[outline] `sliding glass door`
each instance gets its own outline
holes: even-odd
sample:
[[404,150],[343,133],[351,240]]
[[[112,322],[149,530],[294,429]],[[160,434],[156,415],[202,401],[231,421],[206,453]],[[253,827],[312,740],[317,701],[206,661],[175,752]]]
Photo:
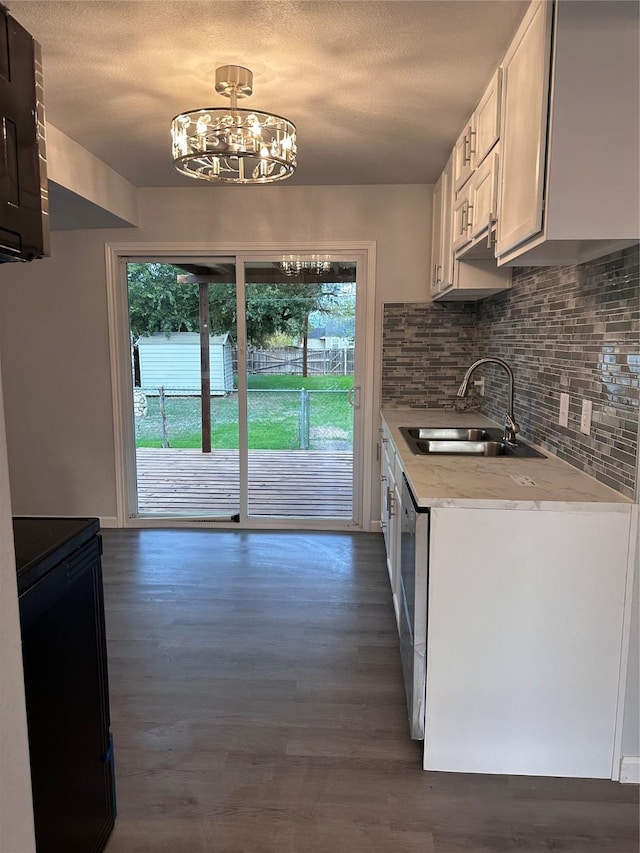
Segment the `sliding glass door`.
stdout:
[[263,521],[322,520],[352,524],[358,521],[358,406],[359,398],[357,330],[357,261],[326,256],[275,256],[257,257],[127,258],[126,270],[130,357],[130,431],[132,436],[130,518],[189,520],[247,524]]
[[219,520],[238,518],[240,510],[240,469],[238,396],[235,381],[233,322],[236,312],[235,263],[221,258],[214,264],[199,262],[138,261],[127,263],[127,277],[133,389],[133,416],[135,444],[136,514],[142,516],[208,517]]
[[255,516],[353,519],[354,367],[356,324],[356,302],[355,263],[337,263],[325,258],[278,262],[250,261],[245,264],[245,315],[247,319],[247,355],[248,515]]

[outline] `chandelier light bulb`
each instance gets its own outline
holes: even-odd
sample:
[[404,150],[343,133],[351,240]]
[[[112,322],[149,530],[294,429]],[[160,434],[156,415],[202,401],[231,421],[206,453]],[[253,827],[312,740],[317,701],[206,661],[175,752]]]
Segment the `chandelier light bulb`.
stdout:
[[171,131],[174,166],[181,173],[197,179],[226,183],[255,184],[268,183],[287,179],[295,172],[297,151],[295,125],[285,118],[256,110],[249,111],[237,107],[237,100],[253,94],[253,76],[250,70],[241,66],[222,66],[216,70],[216,91],[230,100],[230,107],[208,108],[181,113],[172,120]]
[[307,272],[319,275],[323,275],[328,274],[331,270],[331,263],[329,255],[310,255],[307,259],[303,259],[298,255],[288,254],[290,255],[284,255],[280,263],[280,268],[283,273],[288,276],[300,275]]

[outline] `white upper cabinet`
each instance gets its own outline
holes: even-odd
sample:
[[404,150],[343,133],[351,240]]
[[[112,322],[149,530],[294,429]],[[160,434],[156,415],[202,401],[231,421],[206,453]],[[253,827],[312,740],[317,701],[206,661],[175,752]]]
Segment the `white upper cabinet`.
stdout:
[[487,235],[487,248],[491,249],[491,232],[496,222],[497,212],[498,177],[499,165],[499,144],[475,171],[470,185],[467,220],[468,234],[468,239],[472,241]]
[[433,198],[432,233],[431,278],[430,292],[432,296],[439,292],[442,279],[442,238],[443,216],[443,176],[442,174],[434,186]]
[[497,252],[500,256],[542,229],[543,182],[549,78],[549,66],[552,7],[546,0],[532,4],[504,60],[502,85],[504,122],[502,132],[502,159],[500,213],[497,229]]
[[640,238],[639,77],[638,72],[639,4],[616,0],[536,0],[531,5],[503,61],[501,145],[496,253],[499,265],[550,265],[579,263],[632,244]]
[[455,143],[453,154],[454,184],[454,189],[457,193],[465,184],[499,139],[500,133],[500,87],[501,73],[499,68],[492,78],[476,109]]
[[434,189],[432,272],[431,295],[433,299],[449,301],[482,299],[509,288],[511,284],[511,270],[507,268],[498,268],[492,253],[461,259],[454,257],[454,247],[468,243],[474,228],[472,203],[478,204],[479,220],[484,222],[485,235],[488,229],[493,201],[487,198],[486,188],[492,184],[485,176],[486,170],[492,173],[498,152],[491,154],[459,193],[453,193],[453,154]]
[[496,224],[499,153],[499,144],[474,172],[472,177],[456,195],[453,205],[453,249],[457,258],[481,260],[494,258],[493,240]]
[[501,70],[497,69],[473,115],[472,122],[471,148],[472,164],[474,169],[479,167],[500,137],[500,116]]
[[453,215],[452,226],[453,232],[452,245],[454,252],[463,247],[470,240],[469,221],[470,212],[469,208],[470,198],[470,183],[467,183],[461,190],[457,192],[453,205]]
[[454,189],[457,193],[461,189],[471,175],[472,171],[472,157],[471,153],[472,137],[472,125],[470,121],[464,129],[456,141],[453,152],[454,185]]
[[453,255],[451,229],[452,225],[451,207],[452,201],[452,175],[453,163],[451,157],[434,188],[433,203],[431,286],[432,298],[452,285],[453,278]]

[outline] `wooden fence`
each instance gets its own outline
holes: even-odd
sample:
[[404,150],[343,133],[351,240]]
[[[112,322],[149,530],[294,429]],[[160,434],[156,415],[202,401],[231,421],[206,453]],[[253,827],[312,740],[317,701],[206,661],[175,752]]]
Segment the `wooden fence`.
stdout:
[[[302,375],[303,365],[303,355],[301,349],[283,348],[264,350],[250,350],[247,354],[247,369],[249,374]],[[307,361],[308,375],[352,375],[354,371],[354,350],[352,347],[332,350],[307,350]]]

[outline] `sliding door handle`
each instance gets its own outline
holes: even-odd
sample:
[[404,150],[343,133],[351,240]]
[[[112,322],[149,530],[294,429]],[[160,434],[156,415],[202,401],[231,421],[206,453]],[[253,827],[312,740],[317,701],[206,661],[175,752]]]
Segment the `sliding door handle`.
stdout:
[[360,409],[360,397],[361,385],[356,385],[348,390],[348,402],[350,406],[354,409]]

